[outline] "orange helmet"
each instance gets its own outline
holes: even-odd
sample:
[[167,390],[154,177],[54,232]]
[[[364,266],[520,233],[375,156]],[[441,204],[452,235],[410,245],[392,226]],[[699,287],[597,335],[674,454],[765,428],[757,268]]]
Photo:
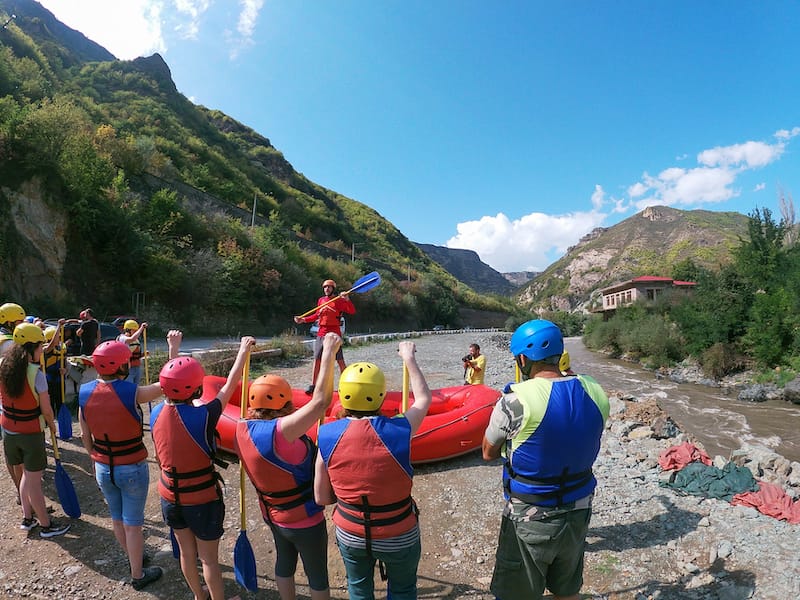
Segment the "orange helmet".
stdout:
[[252,382],[249,389],[249,406],[253,408],[264,408],[276,410],[283,408],[286,404],[292,400],[292,390],[290,385],[282,376],[267,374],[259,377]]
[[328,286],[332,286],[335,290],[336,288],[336,282],[331,279],[327,279],[323,281],[322,286],[323,287]]

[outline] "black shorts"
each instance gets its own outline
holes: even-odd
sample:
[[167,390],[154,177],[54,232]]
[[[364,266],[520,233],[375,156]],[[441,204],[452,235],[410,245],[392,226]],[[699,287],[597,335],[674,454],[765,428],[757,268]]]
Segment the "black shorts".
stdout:
[[161,503],[163,517],[166,524],[173,529],[177,530],[189,528],[198,539],[208,541],[216,540],[222,537],[225,511],[224,501],[220,500],[198,505],[179,505],[168,502],[162,498]]

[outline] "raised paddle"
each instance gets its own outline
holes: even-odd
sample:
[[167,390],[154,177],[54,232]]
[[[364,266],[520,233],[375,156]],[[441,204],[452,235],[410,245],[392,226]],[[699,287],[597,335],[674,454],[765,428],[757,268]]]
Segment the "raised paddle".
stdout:
[[150,382],[148,365],[147,338],[146,327],[142,333],[143,338],[142,359],[144,363],[145,379],[145,384],[149,386]]
[[59,437],[63,440],[69,440],[73,437],[72,420],[72,415],[69,409],[66,405],[65,388],[65,357],[66,349],[63,343],[63,324],[60,330],[60,339],[59,346],[60,350],[59,365],[60,388],[61,396],[61,404],[58,411],[57,418]]
[[[240,473],[240,531],[234,549],[234,569],[236,581],[248,590],[254,592],[258,590],[256,559],[253,550],[246,533],[245,472],[241,455],[239,459]],[[241,409],[240,414],[242,419],[245,419],[248,399],[248,380],[250,359],[248,355],[243,368],[241,387],[242,390],[240,404]]]
[[57,494],[64,513],[70,517],[77,518],[81,517],[81,512],[78,500],[73,483],[69,476],[62,466],[55,433],[51,430],[51,437],[55,461],[55,474],[54,478]]
[[[360,293],[364,293],[374,288],[381,283],[381,278],[378,272],[373,272],[363,276],[354,283],[352,288],[344,292],[345,295],[355,292]],[[336,301],[341,295],[341,293],[330,300],[309,310],[297,317],[299,318],[303,318]]]
[[406,412],[408,408],[409,392],[409,374],[407,366],[404,363],[403,367],[402,382],[401,411],[402,413]]

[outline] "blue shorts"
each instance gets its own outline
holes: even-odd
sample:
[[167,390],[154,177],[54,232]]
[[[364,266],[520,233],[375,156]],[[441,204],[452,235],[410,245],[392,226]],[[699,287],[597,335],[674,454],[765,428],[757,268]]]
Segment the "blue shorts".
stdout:
[[112,520],[119,521],[128,526],[142,526],[144,522],[144,515],[149,486],[149,474],[147,462],[143,461],[138,463],[126,465],[116,465],[113,470],[114,479],[112,483],[109,465],[95,461],[95,472],[96,480],[108,504]]
[[162,515],[166,524],[173,529],[177,530],[189,528],[197,539],[208,541],[213,541],[221,538],[223,533],[223,524],[225,512],[224,502],[220,500],[198,505],[176,505],[161,498]]

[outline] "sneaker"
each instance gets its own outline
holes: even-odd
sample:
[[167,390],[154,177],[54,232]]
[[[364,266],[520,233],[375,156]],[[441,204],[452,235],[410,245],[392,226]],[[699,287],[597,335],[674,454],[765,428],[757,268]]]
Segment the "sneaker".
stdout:
[[20,525],[20,529],[27,531],[29,531],[39,525],[38,519],[34,516],[30,518],[23,518],[23,519]]
[[160,567],[155,566],[151,567],[143,568],[143,575],[140,579],[131,578],[131,584],[134,589],[138,591],[142,589],[149,584],[161,578],[163,571]]
[[305,394],[310,396],[313,395],[314,390],[316,385],[312,384],[308,386],[305,391]]
[[46,527],[42,527],[40,531],[40,536],[43,538],[49,538],[64,534],[70,529],[71,525],[69,524],[62,524],[51,518],[50,525]]

